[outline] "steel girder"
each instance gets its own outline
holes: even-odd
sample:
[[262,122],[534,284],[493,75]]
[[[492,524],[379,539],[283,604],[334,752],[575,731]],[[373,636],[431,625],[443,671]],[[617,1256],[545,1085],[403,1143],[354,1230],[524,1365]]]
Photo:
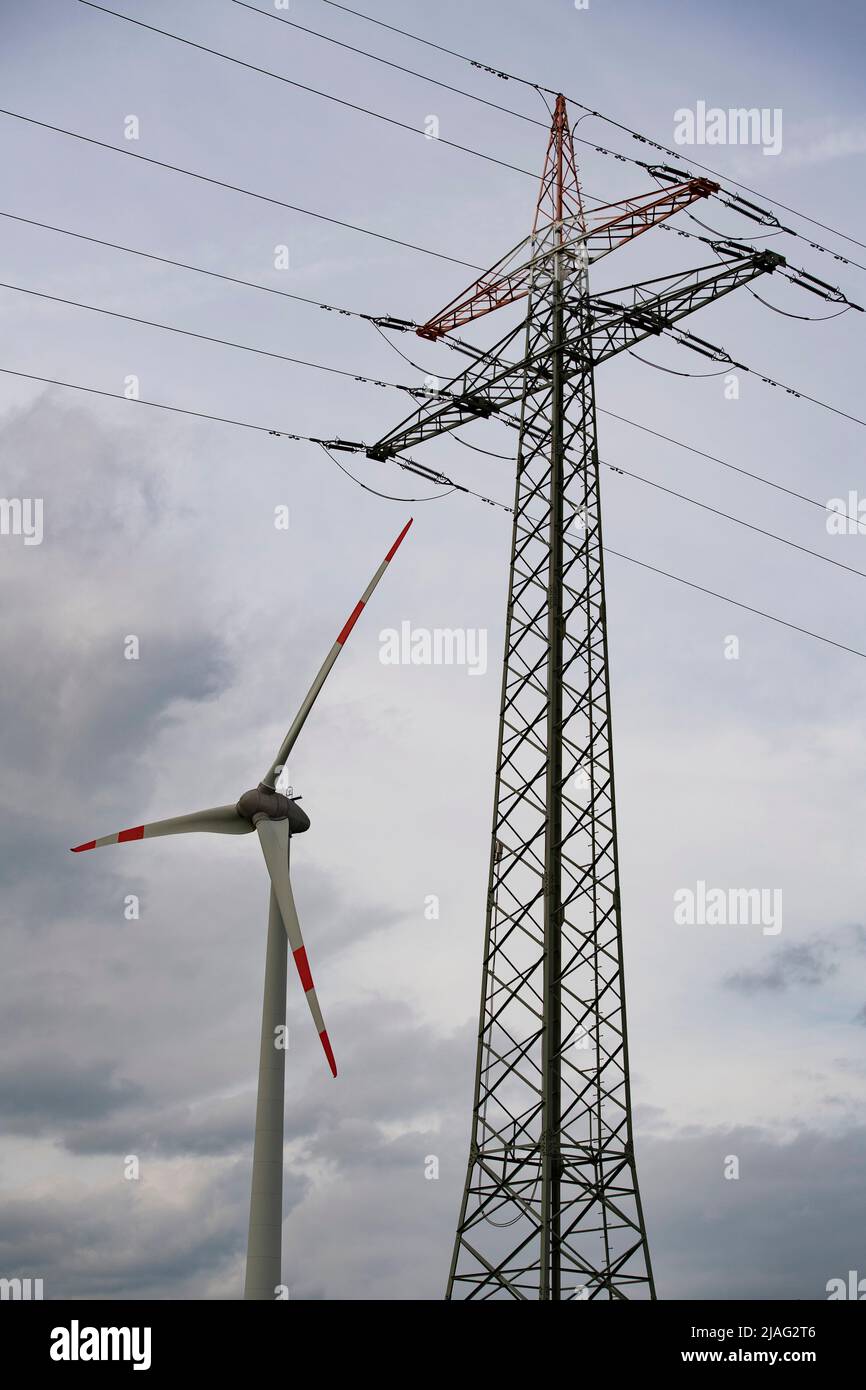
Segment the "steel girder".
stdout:
[[[754,251],[716,267],[700,267],[590,299],[584,314],[587,343],[579,351],[567,336],[565,373],[567,380],[580,372],[582,359],[588,354],[595,366],[644,341],[760,276],[784,265],[784,259],[769,251]],[[384,460],[478,418],[486,418],[549,388],[551,368],[549,347],[529,341],[521,359],[505,360],[506,353],[526,330],[519,324],[487,352],[477,354],[463,343],[473,362],[414,412],[366,451],[369,457]]]
[[[557,316],[553,286],[537,287],[529,306],[497,764],[472,1141],[448,1293],[451,1298],[605,1299],[652,1296],[652,1277],[636,1179],[630,1117],[597,447],[592,353],[594,312],[583,269],[562,290]],[[562,415],[557,422],[556,352],[561,360]],[[551,556],[560,583],[551,586]]]

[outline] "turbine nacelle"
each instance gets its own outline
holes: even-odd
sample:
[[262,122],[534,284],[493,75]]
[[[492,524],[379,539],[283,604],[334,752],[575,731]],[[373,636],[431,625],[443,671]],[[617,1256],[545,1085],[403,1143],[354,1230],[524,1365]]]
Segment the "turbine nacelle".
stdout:
[[240,798],[236,806],[237,813],[254,827],[260,818],[278,821],[285,820],[289,821],[289,834],[293,835],[305,832],[310,828],[310,819],[299,806],[297,800],[280,793],[263,782],[257,788],[245,792]]

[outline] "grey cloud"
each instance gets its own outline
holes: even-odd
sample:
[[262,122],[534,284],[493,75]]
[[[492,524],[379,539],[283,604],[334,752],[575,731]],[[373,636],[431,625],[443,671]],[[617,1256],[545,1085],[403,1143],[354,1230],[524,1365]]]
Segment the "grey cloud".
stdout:
[[[660,1297],[738,1299],[825,1299],[827,1281],[864,1265],[863,1231],[866,1226],[866,1195],[861,1178],[866,1162],[866,1130],[862,1126],[830,1134],[807,1128],[786,1141],[758,1128],[724,1128],[662,1138],[644,1137],[637,1146],[643,1196]],[[740,1179],[726,1180],[722,1172],[728,1155],[739,1157]]]
[[821,936],[796,944],[772,943],[770,949],[773,958],[771,964],[765,968],[732,972],[726,976],[724,982],[726,986],[746,995],[764,992],[779,993],[796,986],[815,987],[823,985],[840,970],[843,963],[862,954],[866,948],[866,932],[860,924],[850,924],[840,928],[831,936]]
[[[226,1277],[228,1287],[240,1262],[244,1239],[241,1214],[246,1175],[243,1165],[203,1167],[193,1187],[182,1196],[148,1180],[146,1165],[139,1181],[124,1180],[119,1162],[116,1179],[84,1192],[3,1198],[0,1202],[0,1267],[8,1276],[43,1278],[46,1298],[96,1299],[190,1297],[204,1288],[217,1297],[220,1278]],[[291,1184],[287,1184],[289,1202],[296,1199]]]
[[811,943],[794,946],[782,946],[773,964],[765,970],[740,971],[729,974],[724,981],[728,987],[744,994],[752,994],[764,992],[781,992],[792,986],[816,986],[824,984],[839,968],[833,957],[836,948],[828,942],[817,940]]
[[78,1064],[68,1058],[56,1055],[49,1048],[48,1055],[34,1059],[16,1059],[12,1065],[5,1056],[0,1073],[0,1118],[6,1133],[39,1134],[70,1120],[100,1120],[140,1098],[142,1088],[127,1079],[117,1076],[112,1062],[98,1062],[87,1065]]
[[255,1092],[250,1090],[243,1094],[229,1098],[206,1098],[195,1104],[162,1108],[155,1106],[134,1108],[120,1118],[95,1123],[81,1114],[75,1114],[76,1125],[62,1131],[62,1143],[67,1150],[78,1155],[133,1152],[154,1154],[162,1158],[185,1156],[224,1156],[247,1150],[250,1146],[255,1116]]

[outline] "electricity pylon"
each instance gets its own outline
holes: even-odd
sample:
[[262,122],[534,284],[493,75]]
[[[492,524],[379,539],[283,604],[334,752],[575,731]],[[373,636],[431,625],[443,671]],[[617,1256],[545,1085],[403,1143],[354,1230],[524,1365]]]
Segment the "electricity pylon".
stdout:
[[[623,976],[622,937],[594,376],[596,366],[785,261],[734,242],[717,248],[717,264],[630,286],[612,296],[591,296],[588,267],[689,205],[718,191],[718,184],[654,169],[669,186],[584,213],[565,100],[556,103],[532,234],[417,332],[432,341],[444,338],[471,358],[470,366],[367,453],[382,460],[475,419],[494,416],[518,430],[517,466],[474,1101],[469,1162],[447,1291],[448,1298],[589,1299],[654,1298],[655,1292],[634,1155]],[[485,353],[452,336],[455,329],[520,298],[528,300],[525,320]]]

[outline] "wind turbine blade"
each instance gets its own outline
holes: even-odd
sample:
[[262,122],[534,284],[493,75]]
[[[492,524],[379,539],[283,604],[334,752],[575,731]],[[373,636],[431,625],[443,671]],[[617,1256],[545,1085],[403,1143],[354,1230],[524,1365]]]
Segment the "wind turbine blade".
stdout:
[[279,772],[286,763],[288,756],[325,681],[359,617],[412,524],[411,517],[391,547],[338,636],[299,709],[274,761],[263,779],[264,786],[273,787]]
[[73,847],[71,852],[78,853],[113,844],[169,835],[200,832],[224,834],[243,834],[252,831],[252,825],[239,815],[235,805],[212,808],[187,815],[163,820],[126,829]]
[[312,1017],[333,1076],[337,1076],[337,1068],[311,975],[291,887],[289,871],[289,828],[287,820],[270,820],[263,817],[257,821],[256,828],[275,896],[279,907],[294,960]]

